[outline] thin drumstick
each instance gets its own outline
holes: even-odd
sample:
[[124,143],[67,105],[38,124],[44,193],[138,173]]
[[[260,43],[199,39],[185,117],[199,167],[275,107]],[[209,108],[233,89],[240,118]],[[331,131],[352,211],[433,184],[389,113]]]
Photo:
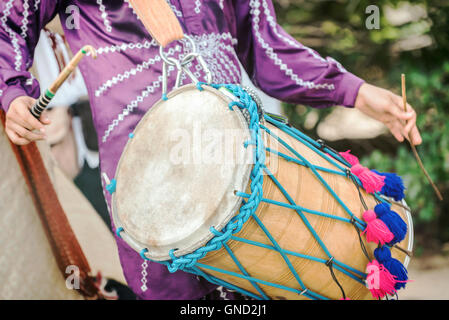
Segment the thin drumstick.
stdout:
[[90,53],[94,59],[97,57],[97,53],[93,47],[88,45],[82,48],[72,59],[68,64],[62,71],[57,78],[51,85],[39,98],[34,105],[30,110],[35,118],[39,119],[42,113],[46,108],[53,98],[60,87],[75,69],[81,60],[86,54]]
[[[413,153],[417,161],[417,162],[428,181],[434,190],[439,200],[442,202],[443,198],[439,190],[433,181],[425,168],[419,155],[416,148],[412,142],[411,137],[409,132],[408,136],[408,140],[411,147]],[[406,87],[405,74],[402,74],[401,78],[402,86],[402,94],[404,111],[407,112],[407,106]]]

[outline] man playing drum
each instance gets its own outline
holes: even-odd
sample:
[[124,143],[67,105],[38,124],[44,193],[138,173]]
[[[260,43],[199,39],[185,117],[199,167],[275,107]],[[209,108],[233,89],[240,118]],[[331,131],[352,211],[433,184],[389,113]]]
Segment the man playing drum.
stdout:
[[[79,65],[88,89],[93,118],[98,133],[101,170],[108,176],[114,176],[119,158],[131,132],[148,109],[161,97],[162,65],[158,47],[139,20],[128,1],[99,0],[95,1],[79,0],[64,1],[44,0],[5,0],[0,3],[0,104],[6,115],[6,133],[15,144],[24,145],[33,141],[45,139],[45,126],[49,124],[49,119],[36,120],[29,111],[39,94],[39,85],[28,71],[33,62],[33,54],[41,29],[58,14],[61,20],[67,40],[74,53],[88,43],[97,49],[98,60],[86,59]],[[182,25],[184,32],[192,37],[210,69],[214,71],[212,83],[241,83],[240,62],[246,70],[255,84],[269,95],[283,101],[323,108],[337,105],[356,108],[387,126],[399,142],[410,134],[413,145],[421,144],[421,138],[416,125],[416,115],[410,105],[405,113],[401,107],[402,98],[389,91],[369,84],[347,71],[332,58],[322,58],[318,53],[296,41],[277,24],[273,5],[270,0],[207,0],[195,1],[167,0]],[[162,265],[146,261],[117,237],[118,248],[125,276],[129,285],[141,299],[198,299],[212,294],[216,298],[236,298],[225,291],[216,292],[216,286],[191,274],[179,271],[172,274]],[[188,52],[184,45],[172,44],[165,51],[176,58]],[[205,79],[201,66],[195,63],[192,69],[200,80]],[[173,86],[175,72],[169,68],[169,87]],[[110,208],[111,195],[105,194]]]

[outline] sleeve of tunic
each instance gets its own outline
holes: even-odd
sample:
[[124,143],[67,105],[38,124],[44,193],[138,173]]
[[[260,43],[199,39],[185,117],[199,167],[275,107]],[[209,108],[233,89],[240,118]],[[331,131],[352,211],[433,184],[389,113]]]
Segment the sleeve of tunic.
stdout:
[[312,49],[301,44],[283,30],[277,23],[274,8],[271,0],[234,0],[234,8],[238,43],[236,49],[239,59],[255,85],[270,96],[286,102],[308,105],[317,108],[324,108],[339,105],[347,107],[353,107],[360,87],[364,81],[343,68],[340,63],[329,57],[325,59]]
[[0,3],[0,106],[6,113],[11,102],[16,98],[23,95],[37,98],[40,93],[39,84],[28,71],[33,63],[33,59],[34,49],[39,39],[40,30],[50,21],[55,17],[60,1],[56,0],[2,0]]

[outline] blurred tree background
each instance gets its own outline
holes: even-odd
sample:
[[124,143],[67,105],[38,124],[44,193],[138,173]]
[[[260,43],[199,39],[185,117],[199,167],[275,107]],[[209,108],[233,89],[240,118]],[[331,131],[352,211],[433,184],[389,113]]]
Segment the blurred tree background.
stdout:
[[[328,142],[329,145],[341,151],[351,149],[361,160],[364,165],[382,171],[396,172],[402,176],[407,187],[406,199],[413,212],[416,237],[416,254],[423,250],[435,249],[439,251],[443,244],[449,242],[449,133],[449,0],[426,0],[408,1],[380,0],[376,1],[356,0],[313,1],[307,0],[274,0],[278,21],[286,31],[302,43],[318,51],[323,57],[330,56],[337,60],[349,71],[371,83],[391,90],[400,95],[401,73],[405,73],[407,78],[407,98],[418,114],[417,123],[421,131],[423,142],[418,149],[427,170],[445,198],[444,202],[439,202],[421,171],[412,154],[408,143],[398,143],[388,132],[373,139],[344,140]],[[332,109],[321,110],[285,104],[283,108],[291,123],[313,137],[318,139],[317,126],[331,113]],[[367,30],[366,20],[372,12],[366,12],[367,7],[374,4],[378,6],[380,14],[380,29]],[[306,123],[313,112],[312,125]]]

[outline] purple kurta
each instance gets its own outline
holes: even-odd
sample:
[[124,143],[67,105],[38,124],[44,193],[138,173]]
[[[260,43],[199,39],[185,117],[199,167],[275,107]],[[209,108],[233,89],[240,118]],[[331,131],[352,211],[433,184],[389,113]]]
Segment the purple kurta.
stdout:
[[[7,111],[11,101],[19,96],[26,95],[38,98],[39,86],[27,71],[32,65],[34,49],[37,43],[40,31],[56,14],[60,16],[67,40],[73,52],[88,44],[94,46],[98,52],[98,59],[85,58],[79,65],[88,89],[93,117],[99,140],[101,170],[110,177],[114,177],[117,164],[128,137],[144,114],[161,96],[161,71],[162,63],[158,48],[126,0],[74,0],[68,1],[46,0],[1,0],[0,8],[0,102],[3,109]],[[244,66],[254,83],[268,95],[287,102],[300,103],[320,108],[338,105],[352,107],[360,87],[363,81],[345,70],[340,64],[331,58],[324,59],[311,49],[300,44],[290,36],[277,24],[271,0],[169,0],[170,5],[179,19],[185,33],[193,37],[200,51],[213,74],[213,83],[240,83],[241,77],[239,62]],[[184,272],[169,273],[164,265],[145,261],[122,240],[117,238],[119,253],[124,273],[130,287],[141,299],[198,299],[213,290],[215,286]],[[165,51],[176,57],[187,52],[182,42],[170,45]],[[203,73],[200,66],[194,64],[191,69],[197,77],[204,81]],[[169,90],[173,85],[177,71],[171,70],[169,77]],[[106,199],[110,205],[110,195],[105,191]]]

